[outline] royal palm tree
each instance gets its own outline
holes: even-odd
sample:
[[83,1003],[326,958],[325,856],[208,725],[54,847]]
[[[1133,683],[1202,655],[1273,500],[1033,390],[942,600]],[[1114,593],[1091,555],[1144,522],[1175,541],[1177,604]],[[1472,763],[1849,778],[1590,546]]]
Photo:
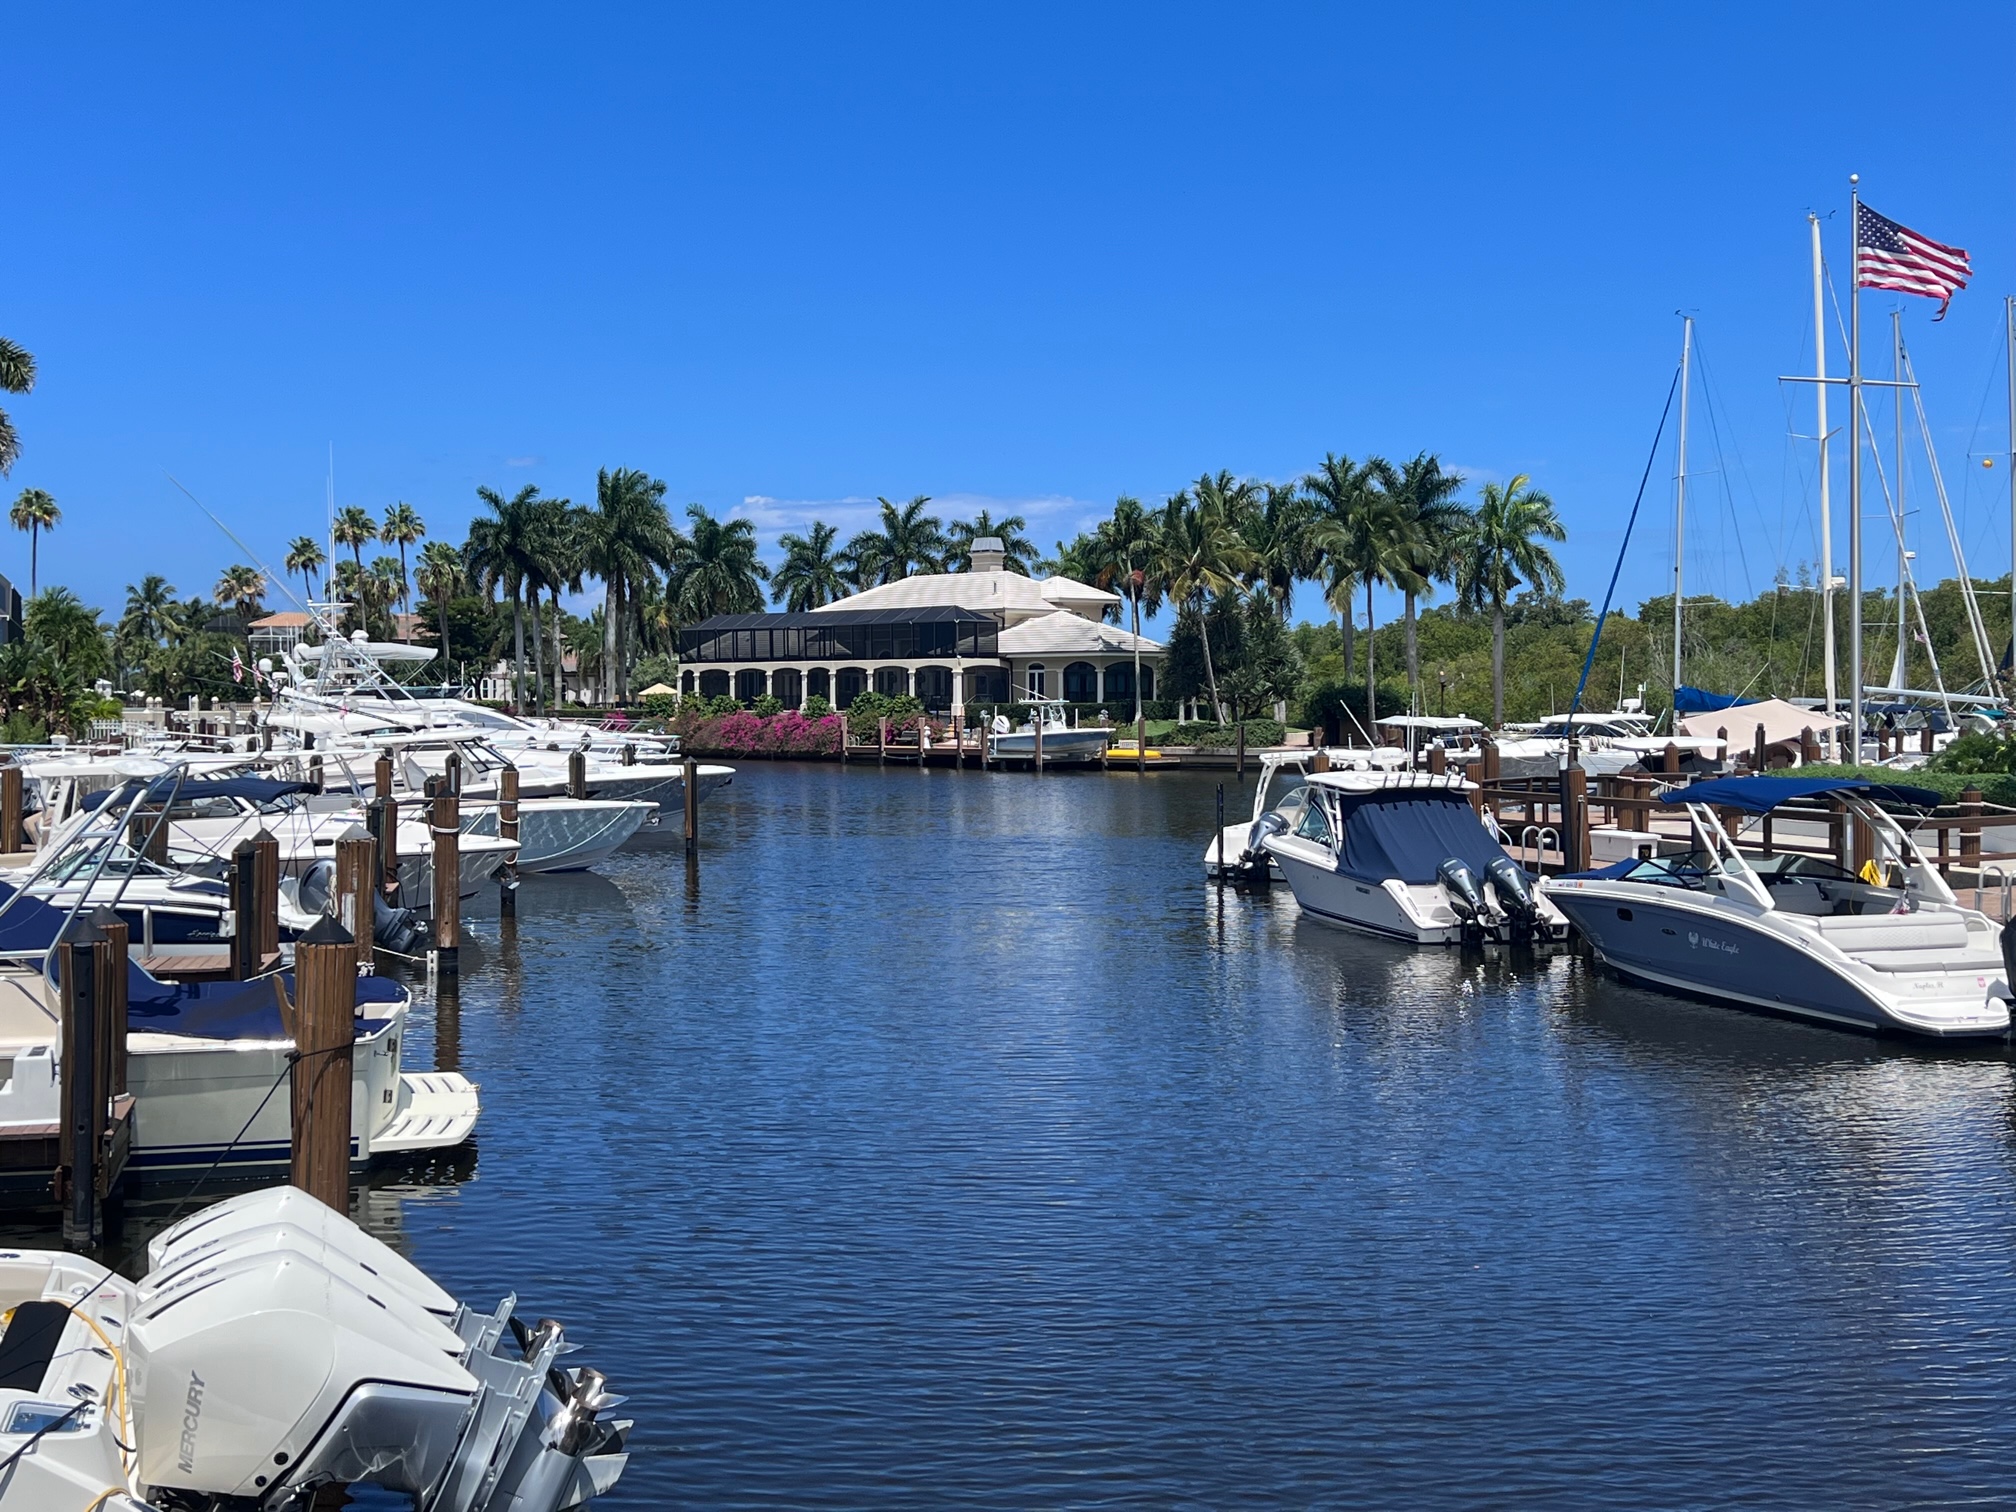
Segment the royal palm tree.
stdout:
[[[586,577],[586,548],[590,512],[564,498],[539,501],[535,585],[545,589],[551,603],[550,642],[553,658],[553,686],[556,705],[564,699],[564,615],[561,604],[561,592],[581,593]],[[539,628],[539,617],[535,606],[535,635]]]
[[378,528],[368,512],[360,506],[346,506],[336,514],[332,527],[332,537],[336,545],[348,547],[353,550],[353,561],[361,575],[362,569],[361,545],[377,540]]
[[771,576],[768,568],[759,560],[754,525],[746,520],[716,520],[698,503],[687,506],[691,529],[682,535],[666,585],[666,596],[682,623],[692,624],[716,615],[760,612],[765,604],[761,584]]
[[627,695],[628,627],[635,588],[656,569],[670,570],[680,541],[663,504],[666,485],[636,469],[618,469],[599,472],[596,507],[586,520],[583,545],[584,571],[601,579],[607,589],[603,678],[607,700],[613,703]]
[[946,529],[947,548],[943,564],[945,571],[971,571],[971,546],[976,539],[995,538],[1001,541],[1004,552],[1003,569],[1028,576],[1038,551],[1034,542],[1023,533],[1027,527],[1026,519],[1020,514],[1010,515],[996,521],[984,507],[971,521],[954,521]]
[[809,537],[786,533],[778,538],[785,558],[772,577],[772,602],[783,603],[790,612],[801,613],[816,609],[843,596],[845,588],[838,554],[833,549],[837,528],[816,520],[811,523]]
[[266,577],[254,567],[243,565],[232,565],[224,571],[213,590],[214,596],[219,603],[231,605],[238,611],[241,621],[249,621],[260,605],[260,599],[267,585]]
[[42,529],[52,529],[61,522],[61,510],[52,496],[38,488],[24,489],[11,508],[10,519],[15,528],[31,533],[31,598],[36,597],[38,580],[39,534]]
[[[27,394],[32,390],[36,379],[36,366],[33,356],[11,340],[0,336],[0,393]],[[19,455],[18,435],[5,411],[0,409],[0,477],[8,476]]]
[[1317,557],[1309,538],[1316,514],[1314,503],[1296,484],[1264,484],[1264,495],[1241,525],[1241,533],[1256,557],[1251,573],[1253,587],[1261,591],[1285,624],[1291,610],[1294,588],[1299,580],[1316,575]]
[[137,585],[128,584],[124,609],[119,626],[121,632],[136,640],[157,644],[169,636],[178,621],[178,606],[175,599],[176,590],[161,574],[149,574]]
[[440,652],[445,666],[449,651],[448,603],[461,590],[466,580],[465,566],[461,552],[447,542],[430,540],[421,550],[415,572],[415,582],[423,596],[437,607],[440,630]]
[[[1078,582],[1091,583],[1097,575],[1099,558],[1094,533],[1080,531],[1070,542],[1056,541],[1054,554],[1034,563],[1035,568],[1048,576],[1067,578]],[[1105,616],[1115,623],[1120,622],[1117,607],[1109,607]]]
[[1523,583],[1545,593],[1559,593],[1564,581],[1558,562],[1543,543],[1565,541],[1565,532],[1549,495],[1530,486],[1529,476],[1521,473],[1502,486],[1487,482],[1480,491],[1479,502],[1458,537],[1455,545],[1456,583],[1464,602],[1473,609],[1492,611],[1493,725],[1502,725],[1504,714],[1503,678],[1505,606],[1513,590]]
[[[378,532],[378,539],[385,544],[396,545],[399,552],[400,578],[403,585],[406,581],[406,560],[408,548],[420,541],[426,534],[424,523],[412,506],[402,501],[388,506]],[[402,589],[401,609],[411,609],[407,593]]]
[[1159,549],[1156,520],[1135,497],[1119,496],[1112,515],[1095,529],[1092,555],[1094,585],[1119,594],[1129,606],[1132,616],[1135,714],[1137,742],[1145,737],[1140,642],[1143,607],[1152,613],[1161,603],[1162,583],[1153,570]]
[[514,646],[514,709],[524,709],[524,595],[533,574],[537,548],[537,485],[526,485],[508,500],[490,487],[477,488],[478,499],[493,512],[472,522],[465,554],[467,568],[486,596],[501,588],[509,595],[512,609]]
[[327,557],[320,543],[310,536],[302,535],[292,539],[282,565],[288,575],[300,574],[303,578],[306,599],[313,600],[318,597],[314,585],[316,577],[326,565]]
[[1451,580],[1455,565],[1455,544],[1470,512],[1455,498],[1466,483],[1462,475],[1443,471],[1438,458],[1424,451],[1403,465],[1390,492],[1414,528],[1418,557],[1399,583],[1405,596],[1405,655],[1411,708],[1419,708],[1421,696],[1417,633],[1417,600],[1432,591],[1434,583]]
[[890,583],[920,572],[943,571],[944,556],[950,544],[941,529],[939,518],[923,513],[931,498],[919,494],[900,507],[879,496],[880,529],[861,532],[849,541],[847,551],[860,565],[864,575],[872,575],[878,583]]
[[1197,613],[1211,699],[1218,722],[1226,720],[1210,649],[1207,607],[1208,597],[1231,590],[1255,559],[1233,523],[1258,494],[1253,483],[1235,481],[1227,471],[1203,476],[1193,486],[1195,497],[1185,490],[1170,498],[1158,522],[1156,570],[1171,600],[1192,605]]
[[[1383,488],[1396,477],[1389,463],[1375,456],[1354,464],[1345,456],[1327,454],[1319,470],[1304,477],[1303,484],[1318,519],[1343,521],[1365,493]],[[1356,586],[1345,564],[1325,558],[1318,549],[1313,567],[1316,575],[1324,580],[1326,601],[1338,612],[1346,676],[1354,671],[1354,627],[1352,601]]]
[[1349,580],[1363,585],[1367,607],[1366,732],[1369,740],[1376,730],[1376,621],[1374,591],[1380,585],[1418,590],[1423,584],[1415,569],[1422,550],[1419,531],[1397,499],[1383,487],[1370,487],[1360,490],[1340,517],[1323,516],[1311,529],[1311,542]]

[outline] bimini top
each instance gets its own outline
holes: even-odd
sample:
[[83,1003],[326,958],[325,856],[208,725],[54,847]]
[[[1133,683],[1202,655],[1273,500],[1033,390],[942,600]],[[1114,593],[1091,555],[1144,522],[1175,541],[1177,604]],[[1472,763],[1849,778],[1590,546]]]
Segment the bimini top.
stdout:
[[1853,793],[1873,800],[1930,808],[1945,802],[1943,795],[1927,789],[1843,777],[1791,778],[1752,776],[1702,780],[1682,789],[1670,791],[1658,800],[1662,805],[1675,806],[1698,803],[1762,814],[1794,799],[1838,793]]
[[[242,798],[263,806],[287,794],[317,792],[316,784],[252,776],[200,779],[171,772],[153,780],[145,793],[143,801],[191,801],[206,798]],[[85,795],[79,802],[84,809],[95,809],[117,794],[123,799],[129,793],[127,788],[99,790]]]

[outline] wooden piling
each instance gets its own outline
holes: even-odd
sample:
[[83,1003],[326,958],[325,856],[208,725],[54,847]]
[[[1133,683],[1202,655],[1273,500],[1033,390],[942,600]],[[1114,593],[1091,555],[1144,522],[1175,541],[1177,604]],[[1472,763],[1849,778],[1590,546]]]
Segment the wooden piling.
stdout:
[[380,799],[391,799],[393,791],[393,763],[389,751],[380,751],[374,766],[374,796]]
[[388,903],[397,904],[399,893],[399,858],[397,836],[399,821],[399,812],[396,799],[387,796],[375,798],[367,804],[367,824],[375,842],[376,854],[375,887]]
[[[506,765],[499,774],[499,837],[514,842],[519,840],[519,772],[515,765]],[[518,871],[515,851],[500,874],[499,912],[506,916],[514,915]]]
[[0,767],[0,853],[18,854],[24,847],[23,808],[23,769],[16,763],[9,761],[4,767]]
[[886,764],[887,756],[888,732],[888,720],[886,716],[877,716],[877,740],[878,764]]
[[1758,723],[1755,727],[1752,755],[1752,770],[1756,773],[1762,773],[1767,770],[1767,751],[1766,728],[1763,723]]
[[233,929],[230,954],[231,979],[245,982],[258,974],[260,929],[257,919],[258,849],[248,836],[235,847],[228,865],[228,896],[233,915]]
[[1920,729],[1920,738],[1921,752],[1928,755],[1934,753],[1934,732],[1929,721]]
[[256,879],[254,900],[258,924],[257,947],[261,971],[279,956],[279,931],[278,908],[280,872],[280,853],[278,839],[262,827],[250,840],[256,857]]
[[348,1211],[352,1116],[352,1091],[357,940],[335,920],[324,917],[303,934],[296,946],[295,989],[291,1029],[297,1052],[290,1071],[292,1151],[291,1183],[342,1214]]
[[65,1244],[82,1248],[94,1247],[102,1240],[101,1176],[110,1087],[99,1037],[104,1025],[104,1005],[101,1000],[104,934],[91,919],[76,919],[57,948],[61,1021],[59,1172],[63,1208],[62,1231]]
[[1246,722],[1242,720],[1236,724],[1236,766],[1235,775],[1243,780],[1246,769]]
[[685,853],[690,857],[697,857],[698,843],[698,797],[697,764],[690,755],[683,763],[682,798],[683,802],[683,832]]
[[1141,712],[1137,702],[1136,735],[1136,754],[1137,774],[1145,775],[1146,769],[1145,717]]
[[1562,842],[1564,870],[1581,870],[1588,866],[1590,818],[1586,770],[1578,765],[1566,768],[1562,774]]
[[324,790],[324,772],[322,755],[312,754],[309,758],[307,768],[307,780],[312,786],[318,795]]
[[1970,786],[1963,789],[1960,796],[1959,809],[1961,818],[1959,848],[1960,859],[1963,869],[1970,866],[1978,872],[1981,849],[1982,813],[1982,790]]
[[1430,774],[1438,776],[1445,774],[1447,769],[1447,751],[1440,743],[1430,744],[1427,753],[1427,769]]
[[336,918],[353,943],[353,961],[359,964],[369,961],[371,945],[375,932],[375,917],[373,877],[377,854],[375,841],[363,828],[354,826],[337,840],[335,848],[335,884]]
[[584,800],[587,796],[587,759],[585,751],[577,749],[569,754],[568,761],[567,795],[575,800]]
[[1801,756],[1802,764],[1816,763],[1819,759],[1820,751],[1818,739],[1810,726],[1802,729],[1800,737]]
[[635,741],[627,741],[622,745],[620,764],[627,767],[635,766],[637,761],[637,750]]
[[1676,744],[1669,740],[1662,753],[1661,762],[1661,771],[1668,776],[1677,776],[1679,769],[1679,752]]
[[453,974],[459,969],[459,798],[451,791],[439,791],[432,802],[432,907],[433,959],[438,974]]
[[1032,709],[1032,728],[1034,732],[1034,766],[1037,773],[1041,774],[1044,769],[1044,750],[1042,710]]

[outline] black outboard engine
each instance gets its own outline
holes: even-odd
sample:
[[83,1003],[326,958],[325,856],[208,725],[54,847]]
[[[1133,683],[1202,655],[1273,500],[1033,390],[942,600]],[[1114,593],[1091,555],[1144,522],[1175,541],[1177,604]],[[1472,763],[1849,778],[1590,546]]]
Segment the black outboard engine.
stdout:
[[1529,937],[1537,931],[1539,920],[1538,906],[1526,874],[1510,857],[1500,855],[1487,864],[1487,874],[1500,906],[1517,935]]
[[2000,948],[2005,970],[2005,981],[2012,992],[2016,992],[2016,924],[2005,924],[2000,934]]
[[1480,880],[1472,867],[1460,858],[1446,858],[1438,867],[1436,875],[1448,896],[1452,908],[1465,925],[1466,933],[1485,924],[1488,918]]
[[[399,954],[416,955],[424,948],[427,938],[426,923],[414,909],[392,907],[374,893],[374,943]],[[302,910],[310,912],[334,913],[335,863],[330,858],[319,858],[304,870],[297,883],[296,897]]]

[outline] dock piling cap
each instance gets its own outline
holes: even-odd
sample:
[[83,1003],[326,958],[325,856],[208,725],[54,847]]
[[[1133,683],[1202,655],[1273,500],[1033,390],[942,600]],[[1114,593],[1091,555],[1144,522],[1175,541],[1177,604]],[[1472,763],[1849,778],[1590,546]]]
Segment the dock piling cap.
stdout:
[[306,931],[299,936],[297,943],[311,945],[355,945],[354,936],[332,915],[324,914]]

